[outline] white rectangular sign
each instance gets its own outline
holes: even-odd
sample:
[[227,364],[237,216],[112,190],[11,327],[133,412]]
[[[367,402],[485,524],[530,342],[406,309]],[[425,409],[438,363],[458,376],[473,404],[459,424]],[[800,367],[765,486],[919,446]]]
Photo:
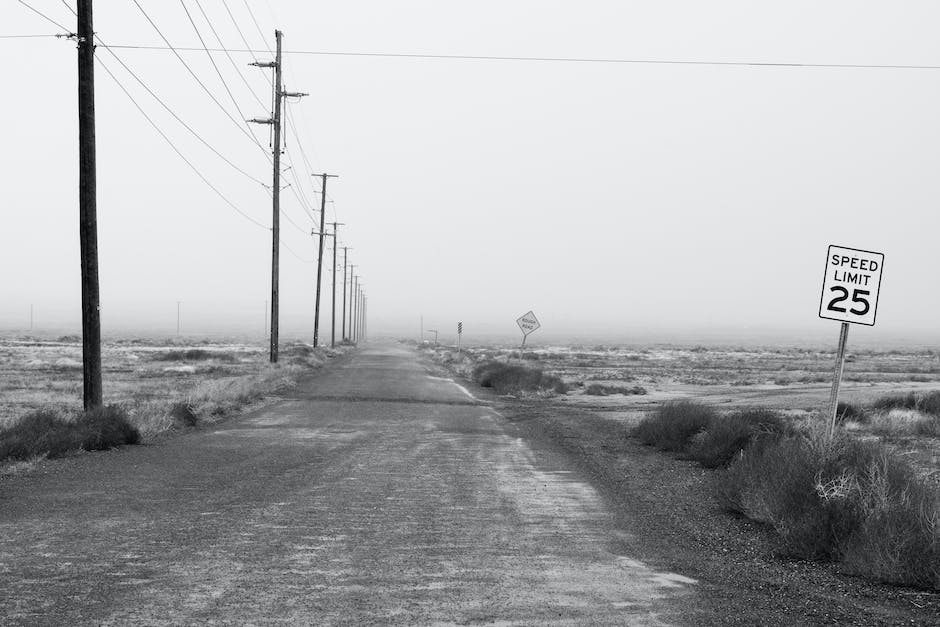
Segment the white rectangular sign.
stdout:
[[517,324],[525,335],[532,333],[540,327],[540,324],[533,312],[529,311],[528,313],[517,319]]
[[828,251],[819,312],[819,317],[846,322],[874,326],[884,259],[884,254],[869,251],[830,245]]

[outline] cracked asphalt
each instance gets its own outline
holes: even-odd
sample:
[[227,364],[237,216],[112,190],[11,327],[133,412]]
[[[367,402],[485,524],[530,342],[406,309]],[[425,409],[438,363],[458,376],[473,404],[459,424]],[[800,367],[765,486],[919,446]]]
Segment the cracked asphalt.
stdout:
[[696,596],[696,582],[678,573],[660,572],[626,553],[630,532],[618,523],[602,497],[560,452],[530,444],[486,401],[423,364],[412,350],[393,344],[368,346],[332,362],[273,404],[226,422],[150,444],[44,463],[38,472],[0,481],[0,623],[37,625],[320,624],[654,624],[678,623]]

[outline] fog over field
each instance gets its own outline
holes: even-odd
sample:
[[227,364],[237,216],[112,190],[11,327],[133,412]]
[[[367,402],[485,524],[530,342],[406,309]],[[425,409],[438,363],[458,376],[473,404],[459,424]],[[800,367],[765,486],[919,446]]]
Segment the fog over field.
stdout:
[[[267,57],[276,25],[284,30],[287,87],[311,95],[288,105],[314,171],[339,174],[330,184],[326,220],[345,222],[339,234],[368,286],[372,334],[417,334],[421,314],[428,328],[450,329],[461,319],[472,333],[512,337],[515,318],[532,308],[554,338],[606,337],[613,341],[836,340],[837,324],[816,318],[826,246],[837,244],[884,252],[886,261],[877,327],[853,330],[852,342],[936,342],[940,291],[933,289],[938,200],[940,69],[839,66],[855,64],[921,66],[940,63],[937,3],[792,2],[770,8],[732,1],[635,3],[597,0],[571,5],[531,2],[411,2],[257,3],[258,29],[245,33],[256,53],[232,53],[254,91],[268,96],[267,72],[247,64]],[[177,301],[182,301],[184,329],[192,333],[263,332],[270,277],[270,232],[236,214],[175,155],[100,67],[97,86],[100,268],[104,332],[175,332]],[[34,306],[34,328],[80,328],[74,44],[61,39],[2,40],[8,57],[31,59],[5,67],[5,84],[32,94],[29,116],[42,124],[8,123],[1,159],[5,214],[16,220],[0,231],[0,329],[23,330]],[[271,168],[262,152],[228,122],[168,50],[119,49],[118,54],[204,138],[253,176],[267,182]],[[284,213],[300,226],[282,226],[282,329],[300,335],[312,333],[315,240],[316,183],[288,136],[295,179],[283,193]],[[189,135],[102,49],[98,54],[194,164],[250,217],[267,226],[272,218],[268,193],[219,160]],[[162,41],[132,3],[107,3],[96,12],[96,31],[110,45],[160,45]],[[294,54],[289,51],[448,54],[655,61],[647,63],[480,60]],[[175,3],[150,3],[145,6],[170,43],[199,47],[194,32]],[[0,10],[4,31],[53,35],[58,29],[12,2]],[[247,117],[267,115],[221,56],[216,56]],[[219,98],[225,97],[204,52],[181,52]],[[834,64],[838,67],[668,64],[664,61]],[[0,111],[7,121],[23,119],[22,99],[3,98]],[[232,23],[219,19],[215,25],[230,48],[240,48]],[[52,19],[73,23],[65,6],[48,2]]]

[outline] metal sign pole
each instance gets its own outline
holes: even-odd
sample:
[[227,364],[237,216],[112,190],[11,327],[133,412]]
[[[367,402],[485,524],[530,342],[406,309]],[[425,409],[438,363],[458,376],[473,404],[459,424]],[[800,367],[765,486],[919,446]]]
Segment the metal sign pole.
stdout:
[[843,374],[845,361],[847,340],[849,329],[849,323],[842,321],[840,332],[836,364],[830,398],[829,417],[830,418],[827,430],[827,441],[831,442],[833,438],[838,410],[838,400],[841,381]]

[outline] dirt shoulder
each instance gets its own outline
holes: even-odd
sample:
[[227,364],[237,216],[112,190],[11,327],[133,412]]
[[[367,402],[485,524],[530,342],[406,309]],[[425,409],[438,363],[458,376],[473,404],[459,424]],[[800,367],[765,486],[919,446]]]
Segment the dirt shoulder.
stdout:
[[548,400],[520,400],[499,398],[500,411],[529,444],[562,450],[611,504],[622,531],[617,549],[654,566],[697,579],[700,599],[686,620],[690,624],[828,624],[851,625],[894,624],[936,624],[940,615],[940,595],[878,584],[841,574],[835,565],[775,558],[773,534],[756,523],[728,515],[719,506],[711,491],[715,473],[644,446],[628,436],[629,424]]

